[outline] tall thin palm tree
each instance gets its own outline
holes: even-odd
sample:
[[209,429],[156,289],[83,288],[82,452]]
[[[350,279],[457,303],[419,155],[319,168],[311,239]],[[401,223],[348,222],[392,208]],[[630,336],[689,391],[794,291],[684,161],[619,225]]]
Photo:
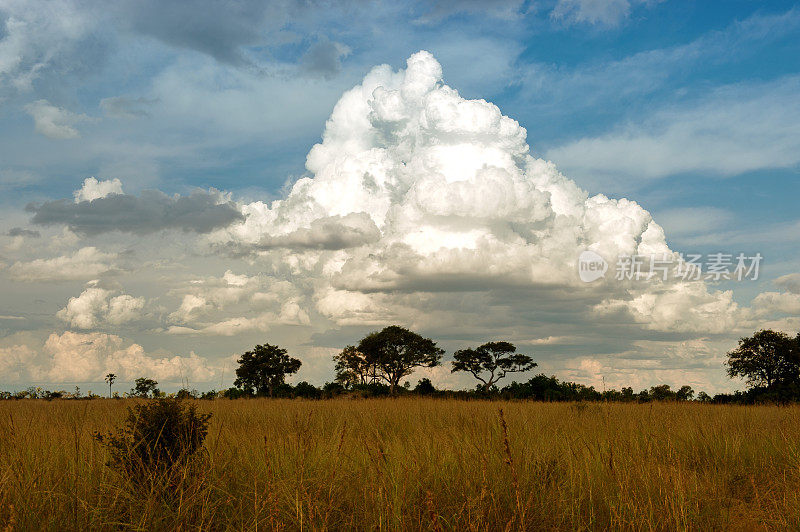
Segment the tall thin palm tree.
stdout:
[[108,383],[109,387],[109,397],[112,397],[112,386],[116,379],[116,375],[114,373],[110,373],[106,375],[104,380]]

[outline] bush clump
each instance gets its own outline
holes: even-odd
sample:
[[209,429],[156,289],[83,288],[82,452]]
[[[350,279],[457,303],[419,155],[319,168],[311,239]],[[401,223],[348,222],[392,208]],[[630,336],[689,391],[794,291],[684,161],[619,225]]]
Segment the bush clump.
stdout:
[[135,481],[152,480],[163,475],[169,475],[190,464],[202,448],[208,429],[210,414],[198,413],[195,405],[187,405],[178,398],[159,398],[128,409],[128,414],[122,427],[115,433],[104,435],[97,433],[94,437],[108,449],[111,458],[109,466]]

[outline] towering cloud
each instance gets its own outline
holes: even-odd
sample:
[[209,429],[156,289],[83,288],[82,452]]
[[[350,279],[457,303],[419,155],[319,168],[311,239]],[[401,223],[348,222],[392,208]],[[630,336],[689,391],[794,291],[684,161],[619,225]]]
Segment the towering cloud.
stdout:
[[[619,321],[620,316],[644,330],[703,330],[703,320],[730,322],[737,309],[727,293],[710,292],[703,282],[642,281],[618,282],[613,279],[613,265],[620,254],[674,254],[667,246],[662,228],[636,202],[597,195],[591,197],[548,162],[531,156],[524,128],[485,100],[466,100],[443,82],[441,66],[431,54],[422,51],[409,58],[405,71],[394,72],[386,65],[374,68],[360,85],[343,94],[329,119],[321,142],[309,152],[306,165],[310,175],[296,182],[287,197],[269,205],[257,202],[240,206],[245,220],[210,234],[208,240],[216,246],[246,249],[270,263],[284,265],[295,278],[310,276],[317,312],[337,322],[372,324],[402,315],[401,293],[480,292],[511,286],[534,290],[541,306],[562,305],[571,311]],[[590,286],[580,282],[575,266],[580,253],[589,248],[613,264],[604,281]],[[700,306],[703,311],[681,316],[681,306]],[[426,313],[422,299],[415,302],[417,316]],[[294,254],[274,253],[274,247],[294,249]],[[552,291],[570,289],[572,296]]]

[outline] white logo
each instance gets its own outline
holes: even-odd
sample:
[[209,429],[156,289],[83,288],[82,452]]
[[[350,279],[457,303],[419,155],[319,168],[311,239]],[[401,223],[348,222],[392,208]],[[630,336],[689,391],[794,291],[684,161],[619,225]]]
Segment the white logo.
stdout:
[[585,250],[580,254],[578,262],[578,267],[580,279],[584,282],[589,283],[594,281],[603,277],[608,269],[608,264],[600,255],[593,251],[589,250]]

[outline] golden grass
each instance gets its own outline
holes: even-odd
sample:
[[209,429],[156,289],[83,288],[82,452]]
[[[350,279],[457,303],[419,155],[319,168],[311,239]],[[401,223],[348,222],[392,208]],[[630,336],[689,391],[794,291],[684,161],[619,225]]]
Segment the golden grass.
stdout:
[[90,437],[94,431],[109,432],[122,421],[128,401],[7,401],[0,403],[0,529],[155,529],[318,530],[323,529],[418,530],[606,530],[800,529],[800,407],[720,406],[693,404],[556,404],[413,399],[301,401],[263,400],[199,402],[200,410],[213,413],[207,445],[206,466],[169,494],[135,490],[105,466],[107,452]]

